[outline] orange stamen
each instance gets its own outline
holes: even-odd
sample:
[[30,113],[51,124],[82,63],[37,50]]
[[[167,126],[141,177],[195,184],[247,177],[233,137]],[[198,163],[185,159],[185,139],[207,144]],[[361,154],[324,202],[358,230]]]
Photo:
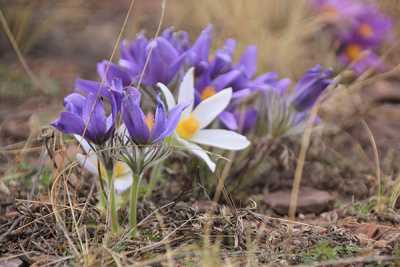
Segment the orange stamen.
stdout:
[[369,38],[373,36],[374,35],[374,31],[372,27],[369,24],[365,23],[361,25],[358,29],[358,31],[361,36],[365,38]]
[[354,61],[360,59],[360,58],[362,54],[363,50],[361,46],[357,44],[349,44],[345,49],[346,56],[348,57],[350,61]]
[[216,89],[212,86],[209,86],[205,87],[201,93],[201,99],[204,100],[216,94]]
[[148,113],[145,118],[145,122],[149,130],[150,131],[151,131],[154,125],[154,117],[152,113]]

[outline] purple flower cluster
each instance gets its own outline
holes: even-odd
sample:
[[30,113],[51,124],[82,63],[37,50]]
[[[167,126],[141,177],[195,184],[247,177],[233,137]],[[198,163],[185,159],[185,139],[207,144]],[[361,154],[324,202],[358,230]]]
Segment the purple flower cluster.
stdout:
[[340,43],[340,47],[338,52],[339,60],[346,65],[350,63],[355,72],[360,73],[370,68],[378,70],[381,70],[384,66],[378,55],[384,43],[388,42],[392,37],[392,30],[393,26],[390,18],[382,13],[377,6],[356,0],[316,0],[313,5],[317,10],[333,28],[336,36]]
[[[77,91],[82,91],[85,95],[75,92],[65,97],[64,102],[65,111],[61,112],[60,117],[51,124],[62,132],[69,134],[76,134],[84,137],[87,141],[100,146],[105,144],[108,140],[112,138],[117,126],[117,120],[121,117],[131,140],[138,145],[158,143],[173,133],[179,121],[182,111],[185,106],[179,105],[168,113],[162,101],[158,100],[155,115],[151,113],[145,115],[141,106],[141,94],[139,90],[133,87],[122,87],[122,81],[118,79],[114,79],[109,86],[93,81],[77,80]],[[111,112],[107,117],[106,113],[107,106],[110,106]]]
[[260,114],[261,120],[260,125],[269,136],[273,137],[277,137],[293,135],[301,133],[304,129],[311,110],[320,96],[332,82],[331,78],[333,74],[331,70],[326,69],[319,65],[316,65],[305,73],[303,77],[299,80],[292,91],[288,91],[288,81],[281,82],[279,86],[274,86],[263,92],[264,99]]
[[[65,111],[62,112],[57,120],[52,123],[53,126],[62,132],[69,134],[75,134],[86,137],[84,138],[96,145],[100,145],[106,142],[112,135],[115,129],[115,123],[118,110],[118,106],[113,95],[105,92],[107,90],[100,90],[99,95],[89,92],[84,96],[77,93],[73,93],[65,97],[64,102]],[[104,102],[108,101],[111,105],[111,114],[107,116],[106,114]],[[107,97],[101,97],[101,95],[107,95]]]
[[[209,24],[192,44],[189,39],[187,32],[174,32],[172,28],[165,29],[160,36],[152,40],[147,39],[143,33],[139,34],[136,39],[130,42],[124,41],[121,47],[121,56],[117,65],[103,60],[98,65],[98,72],[105,84],[111,84],[113,80],[117,79],[121,81],[123,86],[136,86],[140,83],[141,87],[154,87],[159,82],[174,88],[188,69],[194,66],[195,74],[196,104],[226,88],[231,87],[233,91],[233,95],[231,103],[219,117],[221,123],[228,129],[242,131],[249,127],[245,125],[241,126],[239,121],[241,112],[238,111],[238,106],[248,97],[257,91],[269,88],[272,83],[279,82],[274,74],[268,73],[255,77],[257,69],[257,48],[253,45],[247,46],[237,63],[232,60],[236,45],[236,39],[227,39],[223,47],[217,49],[213,55],[211,49],[213,38],[213,27]],[[254,111],[246,110],[246,114],[254,114]],[[81,86],[83,80],[79,80],[77,87]]]
[[[260,109],[256,103],[260,100],[250,97],[260,93],[266,95],[272,91],[278,94],[285,101],[287,108],[298,112],[296,122],[305,116],[299,114],[306,113],[329,84],[332,73],[318,65],[305,74],[296,86],[292,95],[286,92],[290,83],[290,79],[279,79],[278,74],[274,72],[265,73],[257,76],[257,48],[253,45],[248,46],[236,62],[232,59],[237,42],[233,39],[227,39],[222,47],[211,53],[213,27],[208,25],[191,45],[187,32],[174,32],[172,28],[168,28],[156,39],[148,39],[141,32],[133,42],[124,41],[121,47],[121,54],[118,64],[102,61],[97,64],[97,71],[102,81],[77,79],[75,85],[76,91],[65,98],[65,110],[52,125],[64,133],[80,135],[95,145],[101,145],[111,138],[118,127],[117,122],[122,121],[131,140],[136,144],[152,144],[160,142],[173,133],[179,121],[184,106],[179,106],[168,112],[159,98],[156,102],[155,114],[145,114],[141,106],[141,89],[155,92],[157,83],[162,83],[172,88],[177,88],[185,72],[190,68],[194,68],[195,105],[228,87],[233,91],[231,102],[219,116],[219,120],[225,128],[245,133],[253,129],[258,121]],[[378,42],[371,39],[370,43]]]

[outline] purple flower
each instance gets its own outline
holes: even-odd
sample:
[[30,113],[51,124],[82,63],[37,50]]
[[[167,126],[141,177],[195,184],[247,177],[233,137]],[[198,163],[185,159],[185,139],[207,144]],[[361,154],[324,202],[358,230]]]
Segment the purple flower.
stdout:
[[274,72],[269,72],[264,74],[263,74],[253,80],[253,85],[261,91],[268,91],[272,90],[277,92],[280,95],[284,95],[287,91],[288,88],[292,81],[288,78],[279,79],[278,73]]
[[212,26],[209,26],[203,30],[194,44],[187,52],[187,63],[195,68],[195,87],[196,89],[195,104],[214,95],[225,88],[231,87],[233,91],[232,99],[227,109],[220,114],[219,118],[223,125],[231,130],[241,130],[238,119],[238,115],[234,112],[240,104],[240,103],[259,90],[266,90],[270,88],[280,88],[282,91],[286,89],[290,81],[286,79],[281,81],[277,80],[277,75],[269,73],[263,74],[261,76],[254,78],[257,70],[257,48],[253,45],[248,46],[241,55],[237,63],[233,62],[233,55],[237,42],[233,39],[227,39],[223,47],[217,50],[213,56],[210,55],[210,49],[212,41]]
[[50,125],[67,134],[76,134],[82,136],[89,141],[95,144],[100,145],[104,144],[111,136],[115,127],[116,111],[116,106],[111,102],[112,113],[107,117],[103,103],[103,98],[92,93],[89,93],[86,97],[77,93],[73,93],[64,98],[64,103],[65,111],[61,112],[59,118]]
[[354,0],[314,0],[313,5],[314,9],[319,13],[323,15],[327,22],[331,22],[337,24],[347,24],[351,23],[352,19],[360,13],[364,8],[362,4]]
[[178,105],[168,113],[161,100],[158,101],[154,117],[149,113],[146,117],[140,105],[141,97],[141,93],[135,88],[129,89],[124,97],[122,104],[122,118],[131,139],[136,144],[154,144],[160,142],[165,138],[172,134],[176,128],[183,110],[187,106]]
[[138,38],[131,43],[124,42],[121,48],[121,58],[118,63],[123,70],[122,75],[125,76],[125,72],[129,74],[129,79],[134,83],[138,83],[141,78],[143,78],[141,83],[146,86],[153,86],[160,82],[164,84],[168,84],[173,80],[180,69],[185,58],[185,54],[182,47],[178,47],[176,39],[171,37],[166,31],[165,34],[166,38],[162,36],[150,41],[146,39],[143,35],[139,35]]
[[97,72],[100,78],[101,78],[101,82],[107,85],[111,85],[114,80],[119,80],[121,81],[123,86],[130,86],[133,81],[131,74],[128,68],[123,67],[113,63],[106,60],[104,60],[98,63],[97,64]]
[[339,59],[342,64],[346,65],[350,64],[350,66],[355,72],[359,74],[369,69],[379,70],[379,71],[383,70],[385,66],[383,62],[379,56],[373,51],[357,43],[350,43],[344,44],[339,54]]
[[169,27],[162,32],[161,36],[166,39],[170,43],[171,43],[178,52],[182,53],[186,51],[190,48],[190,44],[189,35],[187,32],[183,31],[175,32],[173,27]]
[[333,25],[332,29],[339,42],[338,58],[344,64],[351,64],[350,66],[355,72],[360,73],[370,68],[377,70],[383,69],[384,65],[377,55],[383,44],[393,38],[393,24],[391,18],[382,13],[376,5],[371,3],[365,3],[361,1],[351,0],[315,0],[314,3],[316,10],[326,17],[332,18]]
[[362,45],[370,48],[374,47],[378,47],[382,45],[382,43],[392,38],[392,27],[393,27],[391,19],[383,14],[381,12],[376,6],[372,5],[368,5],[363,8],[356,17],[354,17],[351,27],[347,33],[343,34],[342,39],[346,42],[358,43]]
[[103,84],[100,82],[88,80],[81,79],[77,79],[75,83],[75,91],[86,95],[89,94],[93,94],[100,97],[104,97],[109,100],[112,106],[114,107],[113,112],[116,113],[120,112],[121,108],[121,104],[122,100],[124,87],[123,82],[119,79],[114,79],[108,83]]
[[257,120],[257,110],[253,107],[249,107],[244,110],[238,110],[238,108],[229,111],[225,111],[221,113],[220,117],[220,120],[225,127],[231,130],[234,130],[244,134],[248,133],[255,125]]
[[192,46],[187,52],[186,59],[189,65],[195,67],[195,74],[198,75],[202,73],[209,65],[209,56],[211,47],[213,27],[209,25],[202,31],[198,38]]
[[332,74],[332,70],[326,69],[319,65],[316,66],[307,71],[307,72],[297,84],[294,90],[294,94],[292,98],[291,104],[297,111],[301,112],[311,108],[325,89],[326,89],[331,82]]

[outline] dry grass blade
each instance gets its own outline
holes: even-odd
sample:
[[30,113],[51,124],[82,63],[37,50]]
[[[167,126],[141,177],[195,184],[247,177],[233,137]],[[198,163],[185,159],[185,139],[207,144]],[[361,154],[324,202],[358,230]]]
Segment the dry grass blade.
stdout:
[[[306,265],[295,265],[298,267],[304,267],[309,266],[307,267],[313,266],[311,267],[336,266],[353,266],[353,264],[363,264],[362,266],[366,266],[364,264],[373,263],[377,263],[375,264],[386,262],[391,263],[389,262],[394,262],[400,259],[400,257],[396,256],[362,256],[358,257],[353,257],[344,259],[334,260],[324,261],[316,263],[314,263]],[[372,265],[375,266],[385,266],[387,265],[382,265],[378,264],[380,265]],[[398,265],[394,265],[392,266],[396,266]],[[357,266],[359,265],[354,265]]]
[[1,8],[0,9],[0,21],[5,32],[19,60],[25,71],[31,80],[36,89],[43,93],[43,89],[41,84],[39,80],[33,72],[27,63],[18,46],[17,42],[14,37],[10,29],[7,21]]
[[290,220],[294,221],[296,213],[298,198],[300,187],[306,155],[310,143],[310,139],[312,131],[313,125],[316,119],[319,106],[319,101],[313,107],[307,122],[307,126],[304,132],[301,144],[301,147],[297,162],[292,188],[289,210],[289,216]]
[[384,208],[382,201],[382,184],[381,173],[380,160],[378,148],[374,138],[373,134],[365,120],[362,120],[362,123],[366,130],[373,149],[374,158],[376,174],[377,184],[377,198],[376,211],[379,212]]

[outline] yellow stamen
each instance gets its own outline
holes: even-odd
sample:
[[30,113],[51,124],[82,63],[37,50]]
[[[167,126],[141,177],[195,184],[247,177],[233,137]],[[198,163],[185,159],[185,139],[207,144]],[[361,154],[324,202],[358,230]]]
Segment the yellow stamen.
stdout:
[[208,86],[206,87],[205,87],[201,93],[201,99],[204,100],[216,94],[216,91],[214,87],[212,86]]
[[362,54],[363,50],[361,46],[357,44],[350,44],[345,48],[345,52],[347,56],[350,60],[350,61],[354,61],[360,59],[360,58]]
[[369,38],[373,36],[374,34],[373,28],[368,24],[366,23],[362,24],[358,29],[358,31],[361,36],[365,38]]
[[113,175],[115,178],[123,176],[126,174],[127,174],[128,170],[127,170],[122,162],[118,162],[118,160],[114,166]]
[[199,123],[197,119],[192,115],[189,116],[189,117],[182,119],[181,120],[178,124],[176,131],[180,137],[184,138],[185,139],[190,139],[199,129]]
[[154,117],[152,113],[148,113],[145,118],[145,122],[150,132],[153,128],[154,124]]

